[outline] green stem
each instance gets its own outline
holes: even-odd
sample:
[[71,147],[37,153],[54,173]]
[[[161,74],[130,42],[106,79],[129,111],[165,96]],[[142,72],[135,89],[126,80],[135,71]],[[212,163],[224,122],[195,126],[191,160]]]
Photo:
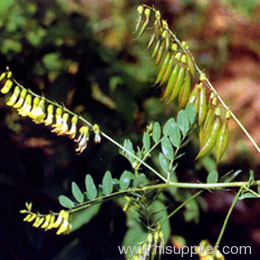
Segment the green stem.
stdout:
[[257,197],[260,198],[260,194],[257,193],[249,188],[245,186],[244,189],[251,193]]
[[[132,194],[135,192],[145,192],[149,190],[163,189],[171,187],[181,188],[196,189],[211,190],[223,188],[232,188],[243,187],[249,183],[247,182],[234,182],[230,183],[204,183],[206,184],[200,183],[165,183],[147,186],[137,188],[133,188],[122,191],[115,192],[108,195],[102,196],[90,201],[87,201],[83,203],[76,206],[69,211],[74,212],[75,212],[86,208],[94,204],[107,200],[114,198],[115,196],[119,196],[127,194]],[[258,181],[254,181],[251,185],[251,186],[255,186],[259,185],[260,181],[259,179]]]
[[139,168],[143,163],[149,155],[157,146],[162,140],[162,138],[157,142],[155,143],[145,155],[142,159],[142,162],[139,162],[139,163],[136,168],[137,172],[139,169]]
[[[219,235],[216,243],[214,247],[216,249],[217,249],[223,236],[225,230],[229,219],[234,207],[237,202],[242,191],[244,187],[245,186],[241,186],[239,191],[237,193],[233,200],[231,207],[230,207],[226,217],[224,221],[223,225],[221,229],[221,231]],[[216,251],[215,249],[214,252],[214,256],[216,252]]]
[[187,204],[201,194],[204,190],[201,190],[199,191],[192,196],[186,200],[180,205],[172,212],[159,224],[162,225],[175,214]]

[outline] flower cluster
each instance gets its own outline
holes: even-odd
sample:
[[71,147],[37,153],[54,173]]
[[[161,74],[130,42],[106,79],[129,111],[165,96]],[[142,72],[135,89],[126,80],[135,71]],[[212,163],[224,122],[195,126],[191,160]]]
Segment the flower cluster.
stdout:
[[23,220],[26,222],[34,222],[33,227],[37,228],[41,228],[45,230],[46,231],[54,228],[58,229],[56,233],[57,235],[70,233],[72,226],[70,222],[69,223],[70,216],[69,211],[61,210],[58,214],[54,213],[50,213],[46,215],[43,215],[39,213],[35,213],[31,211],[32,207],[32,203],[25,203],[26,207],[26,209],[20,210],[21,215],[22,214],[26,214],[25,218]]
[[[52,132],[56,133],[58,135],[67,135],[69,138],[74,140],[78,145],[75,151],[80,153],[84,151],[87,146],[87,142],[89,139],[90,131],[93,131],[94,135],[94,139],[95,143],[100,143],[101,139],[100,131],[99,126],[95,124],[93,127],[85,126],[78,127],[78,116],[61,106],[42,97],[36,95],[29,90],[26,89],[21,86],[16,85],[12,78],[12,72],[8,71],[4,72],[0,75],[0,90],[2,94],[8,94],[12,90],[11,95],[7,99],[6,104],[16,109],[21,116],[26,117],[26,116],[32,119],[34,123],[39,124],[43,124],[52,128]],[[14,84],[16,86],[13,88]]]

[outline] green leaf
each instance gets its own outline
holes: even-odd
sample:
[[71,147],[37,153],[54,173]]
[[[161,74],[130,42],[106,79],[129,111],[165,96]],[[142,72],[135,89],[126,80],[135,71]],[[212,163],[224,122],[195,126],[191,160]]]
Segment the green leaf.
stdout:
[[172,128],[172,130],[170,134],[170,139],[172,143],[176,148],[180,146],[181,142],[181,133],[179,128],[177,124]]
[[134,177],[132,173],[128,171],[124,171],[120,178],[119,182],[120,186],[121,189],[124,190],[128,188],[130,184],[131,181]]
[[[139,245],[142,241],[146,240],[148,233],[146,233],[140,224],[135,222],[133,226],[134,227],[129,228],[126,233],[124,237],[122,245],[126,247],[124,248],[130,247],[134,248],[132,247]],[[129,259],[135,255],[137,254],[135,252],[131,252],[131,250],[128,250],[126,257],[128,259]],[[123,255],[123,252],[122,253]]]
[[257,190],[260,195],[260,181],[258,184]]
[[169,169],[169,165],[170,163],[168,159],[166,158],[165,157],[161,152],[159,155],[159,162],[162,169],[165,173],[167,173]]
[[177,118],[177,123],[183,134],[184,135],[186,135],[189,129],[189,119],[187,114],[186,111],[182,110],[178,113]]
[[258,196],[249,192],[242,194],[239,198],[239,200],[247,199],[248,198],[260,198]]
[[60,57],[60,54],[55,52],[56,53],[50,53],[45,55],[42,60],[43,62],[43,63],[47,69],[52,70],[60,70],[62,68],[63,64]]
[[155,122],[153,126],[153,130],[152,137],[155,143],[156,143],[160,140],[161,136],[161,128],[159,123],[157,122]]
[[110,194],[113,190],[113,181],[112,176],[110,171],[106,171],[106,172],[103,178],[102,183],[103,194],[106,195]]
[[143,134],[143,145],[145,153],[147,153],[149,150],[151,145],[150,138],[149,134],[146,132]]
[[58,199],[60,204],[62,204],[60,205],[66,208],[70,208],[69,209],[73,208],[75,204],[74,203],[72,200],[67,197],[63,195],[60,195]]
[[135,188],[139,186],[143,186],[141,185],[145,183],[145,178],[146,178],[145,174],[142,173],[136,177],[134,177],[133,187],[135,187]]
[[196,117],[196,112],[195,108],[193,104],[189,103],[186,107],[185,110],[188,116],[188,118],[191,126],[195,121]]
[[92,200],[96,198],[97,196],[97,189],[95,185],[92,177],[90,176],[92,175],[87,174],[85,180],[85,184],[87,192],[87,196],[89,200]]
[[254,182],[255,178],[254,175],[254,171],[253,170],[250,170],[249,174],[250,172],[249,182],[249,186],[252,186],[250,185]]
[[175,120],[174,118],[170,118],[165,124],[163,128],[163,133],[165,136],[169,136],[170,135],[173,128],[176,124]]
[[90,222],[90,221],[99,211],[100,207],[102,203],[98,203],[91,206],[90,207],[83,210],[81,210],[75,213],[73,213],[73,216],[71,224],[72,224],[72,231],[74,231],[80,228],[84,225]]
[[[193,222],[198,223],[199,219],[199,207],[197,202],[195,199],[191,201],[185,206],[184,217],[185,221],[188,222],[195,221]],[[186,196],[186,200],[187,199],[193,195],[190,194]]]
[[[166,206],[160,201],[159,200],[155,200],[151,205],[149,208],[149,212],[152,216],[152,219],[153,223],[157,223],[159,219],[160,220],[162,221],[165,220],[168,216],[168,214]],[[170,236],[171,230],[170,224],[168,219],[161,227],[164,237],[164,241],[167,245],[168,240]]]
[[222,183],[228,183],[230,182],[239,175],[242,171],[243,170],[238,170],[234,172],[233,171],[233,170],[228,172],[223,176],[221,177],[219,182]]
[[168,138],[165,135],[162,139],[161,145],[162,151],[166,158],[170,160],[173,160],[174,156],[173,149],[172,145]]
[[[131,140],[127,139],[124,142],[124,148],[130,152],[135,155],[135,152],[133,148],[133,144],[132,144]],[[130,164],[134,163],[135,159],[133,156],[128,153],[124,151],[122,151],[129,160],[132,163]]]
[[72,193],[75,199],[80,203],[82,203],[84,200],[84,196],[83,194],[76,183],[74,182],[72,182]]
[[6,11],[7,9],[11,7],[11,6],[14,2],[14,0],[3,0],[1,1],[0,2],[0,12]]
[[218,172],[215,170],[211,171],[208,175],[207,179],[207,183],[217,183],[218,181]]

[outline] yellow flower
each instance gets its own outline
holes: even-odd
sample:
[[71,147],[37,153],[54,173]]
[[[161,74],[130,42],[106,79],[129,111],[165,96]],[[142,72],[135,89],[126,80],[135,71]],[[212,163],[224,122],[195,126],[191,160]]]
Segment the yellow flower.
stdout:
[[32,97],[29,93],[26,97],[25,101],[22,107],[18,109],[18,113],[22,116],[25,117],[23,116],[28,116],[32,107],[31,105],[32,99]]
[[7,79],[2,89],[1,90],[2,95],[3,94],[7,94],[10,90],[12,87],[13,83],[14,82],[8,79],[8,81]]
[[21,92],[21,93],[18,100],[13,106],[13,107],[17,109],[18,108],[19,108],[23,105],[24,99],[27,93],[27,90],[25,89],[24,88]]
[[6,105],[11,106],[13,106],[17,100],[19,96],[21,90],[20,87],[16,86],[12,95],[7,102]]
[[57,133],[57,135],[64,135],[68,133],[68,126],[67,121],[69,117],[69,114],[68,113],[64,113],[61,119],[59,124],[55,124],[54,126],[55,128],[51,131]]
[[73,118],[71,120],[71,125],[70,129],[67,134],[69,135],[69,138],[74,139],[76,135],[77,131],[77,127],[76,127],[78,119],[78,118],[77,116],[73,116]]
[[33,122],[37,123],[35,124],[39,124],[43,123],[45,116],[46,115],[44,111],[45,111],[45,102],[42,98],[41,100],[38,107],[35,111],[33,115]]
[[51,104],[50,104],[47,109],[47,117],[44,121],[44,124],[47,126],[52,124],[53,122],[54,115],[53,117],[54,106]]
[[89,139],[89,127],[85,126],[82,126],[79,131],[80,133],[80,135],[77,140],[74,141],[78,143],[78,146],[76,150],[74,151],[81,153],[85,150],[87,146],[87,142]]

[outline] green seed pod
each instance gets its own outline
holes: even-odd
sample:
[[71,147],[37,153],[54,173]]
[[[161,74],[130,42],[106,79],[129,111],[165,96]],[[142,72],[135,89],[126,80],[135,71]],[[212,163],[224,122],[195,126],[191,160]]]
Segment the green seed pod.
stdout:
[[174,86],[172,90],[171,95],[168,102],[170,102],[175,99],[178,95],[183,84],[184,80],[185,73],[186,71],[186,67],[184,65],[180,65],[180,67],[177,78],[176,78]]
[[158,39],[152,53],[152,58],[155,57],[158,52],[160,45],[161,41],[159,40]]
[[168,79],[172,71],[174,65],[176,61],[175,56],[174,54],[173,54],[165,71],[161,81],[160,86],[164,84]]
[[204,144],[205,140],[207,140],[211,132],[212,126],[213,126],[213,122],[215,117],[214,114],[214,110],[210,107],[207,113],[204,123],[200,128],[199,133],[200,146],[202,147]]
[[177,64],[175,65],[167,84],[165,91],[163,95],[163,98],[167,97],[173,90],[173,89],[175,85],[175,83],[179,74],[180,69],[180,65],[177,61]]
[[141,29],[139,33],[138,34],[137,38],[141,37],[147,27],[148,26],[151,12],[151,10],[147,8],[147,9],[144,10],[145,20]]
[[218,163],[222,157],[227,148],[228,144],[229,137],[228,120],[225,120],[218,134],[216,141],[216,162]]
[[169,64],[170,60],[170,56],[171,56],[170,52],[166,52],[168,53],[166,54],[162,64],[160,70],[158,74],[154,85],[158,84],[160,81],[161,83],[161,81],[166,70]]
[[197,105],[199,97],[199,92],[202,85],[202,83],[196,83],[193,89],[189,98],[188,103],[191,103],[195,106],[196,112],[198,109]]
[[190,72],[193,77],[195,76],[195,71],[194,62],[192,57],[190,53],[187,55],[187,64]]
[[198,124],[200,127],[203,123],[206,117],[208,108],[207,103],[206,90],[204,86],[202,86],[201,90],[200,88],[199,96],[198,113]]
[[140,4],[137,8],[138,16],[136,24],[136,27],[135,32],[137,32],[141,24],[143,16],[144,7],[141,5]]
[[187,71],[185,77],[184,82],[181,88],[178,100],[178,109],[180,110],[185,107],[188,101],[190,93],[191,83],[191,78],[189,73]]
[[20,94],[20,90],[21,91],[20,87],[16,86],[12,95],[7,102],[6,105],[11,106],[13,106],[17,100]]
[[155,61],[156,66],[160,63],[163,53],[165,47],[163,43],[162,43],[159,48],[158,52],[156,56],[156,63]]
[[169,34],[167,30],[164,30],[162,34],[162,38],[165,39],[165,46],[166,50],[168,50],[170,42]]
[[13,81],[9,79],[7,79],[2,89],[1,90],[2,95],[3,94],[7,94],[11,89],[13,84]]
[[152,45],[154,41],[155,37],[155,33],[154,32],[151,36],[146,49],[148,50]]
[[25,89],[24,88],[21,92],[21,93],[18,100],[13,106],[13,107],[17,109],[21,107],[23,104],[25,97],[27,93],[27,90]]
[[201,147],[199,152],[196,158],[196,160],[202,157],[203,157],[209,153],[213,148],[217,138],[219,132],[220,126],[220,120],[218,116],[215,120],[214,120],[212,129],[210,134],[207,140],[205,140],[205,142],[203,146]]

